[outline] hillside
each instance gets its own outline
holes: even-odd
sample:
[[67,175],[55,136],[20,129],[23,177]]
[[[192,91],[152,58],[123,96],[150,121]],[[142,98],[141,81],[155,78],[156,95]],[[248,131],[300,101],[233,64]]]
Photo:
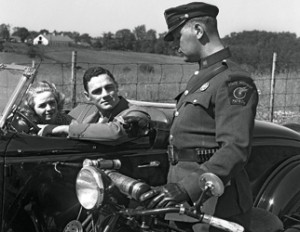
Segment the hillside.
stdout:
[[[71,104],[71,99],[74,81],[71,70],[72,64],[72,51],[77,50],[76,77],[76,103],[84,101],[83,88],[81,79],[85,70],[89,67],[99,65],[109,69],[112,72],[119,84],[120,93],[127,98],[132,99],[160,102],[174,102],[174,98],[180,91],[184,89],[186,81],[197,68],[198,64],[187,64],[179,57],[145,53],[139,53],[127,51],[112,51],[94,50],[85,48],[73,47],[42,47],[39,51],[44,58],[38,72],[37,80],[47,80],[56,84],[57,87],[65,93],[67,104]],[[298,117],[293,117],[299,113],[299,91],[300,81],[297,69],[289,69],[290,66],[285,66],[285,71],[278,70],[275,76],[276,80],[274,102],[276,117],[283,121],[298,121]],[[256,117],[267,119],[269,116],[270,104],[270,82],[271,75],[270,71],[266,73],[257,73],[255,70],[252,74],[260,93],[259,99],[258,116]],[[33,59],[36,64],[41,60],[37,57],[31,58],[27,55],[28,45],[15,43],[9,46],[7,52],[0,52],[0,63],[11,63],[27,65],[32,65]],[[233,52],[240,49],[233,44]],[[268,58],[264,61],[269,63]],[[297,59],[292,62],[296,63]]]
[[[81,78],[85,70],[89,67],[99,65],[109,69],[113,73],[120,85],[120,91],[122,95],[132,99],[160,101],[173,101],[174,96],[183,88],[187,79],[198,67],[194,64],[186,64],[181,57],[168,56],[164,55],[123,51],[108,51],[94,50],[85,48],[59,47],[40,47],[39,52],[44,58],[38,72],[38,80],[47,80],[56,84],[58,88],[63,90],[67,97],[67,101],[70,101],[71,93],[72,75],[71,71],[72,61],[72,51],[77,51],[76,73],[77,97],[78,101],[83,101],[82,86]],[[28,65],[32,65],[33,60],[36,63],[40,62],[40,57],[29,58],[25,44],[10,44],[9,51],[0,53],[0,63],[11,63]]]
[[[23,63],[31,63],[33,59],[28,56],[28,52],[30,49],[34,49],[44,57],[45,62],[51,62],[49,61],[60,63],[67,63],[71,62],[72,51],[77,51],[77,61],[78,63],[113,64],[128,64],[139,63],[162,64],[184,64],[184,61],[180,57],[146,53],[142,53],[127,51],[108,51],[96,50],[88,48],[74,47],[54,47],[40,46],[38,47],[28,46],[22,43],[5,43],[5,53],[0,53],[0,62],[4,63],[7,62],[13,62],[17,63],[19,60]],[[13,59],[15,55],[16,61],[13,61]],[[35,60],[39,60],[37,57]]]

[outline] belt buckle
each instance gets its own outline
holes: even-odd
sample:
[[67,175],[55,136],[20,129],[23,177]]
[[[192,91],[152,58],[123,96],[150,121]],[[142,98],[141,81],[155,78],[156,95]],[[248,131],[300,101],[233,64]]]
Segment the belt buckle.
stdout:
[[168,145],[168,149],[167,150],[169,162],[173,165],[176,165],[178,162],[178,156],[177,152],[174,151],[174,146],[172,145]]

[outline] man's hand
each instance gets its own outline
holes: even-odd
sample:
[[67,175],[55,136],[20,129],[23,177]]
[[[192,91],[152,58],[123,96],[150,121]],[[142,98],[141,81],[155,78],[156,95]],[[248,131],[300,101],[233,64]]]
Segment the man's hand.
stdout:
[[147,208],[159,208],[172,206],[185,201],[189,201],[189,197],[185,190],[182,187],[175,183],[169,183],[164,186],[158,187],[151,190],[141,195],[140,200],[142,202],[146,202],[151,201],[147,204]]
[[125,130],[129,137],[137,137],[147,135],[149,131],[149,125],[150,121],[148,118],[144,118],[135,116],[126,116],[128,117],[124,117],[124,124],[123,126]]
[[69,126],[67,125],[49,125],[51,124],[43,125],[40,124],[38,125],[41,129],[38,133],[39,136],[46,136],[53,135],[55,136],[68,135],[69,130]]

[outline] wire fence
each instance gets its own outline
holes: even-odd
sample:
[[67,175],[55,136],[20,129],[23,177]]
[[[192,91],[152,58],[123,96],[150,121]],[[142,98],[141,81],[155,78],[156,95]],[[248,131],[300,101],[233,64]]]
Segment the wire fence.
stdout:
[[[116,64],[79,62],[74,66],[73,62],[65,63],[42,63],[38,72],[37,80],[47,80],[52,82],[66,95],[66,108],[70,109],[75,105],[85,102],[83,91],[82,77],[85,70],[90,67],[95,66],[101,66],[110,70],[119,84],[119,90],[120,94],[129,99],[148,101],[173,103],[176,95],[183,90],[189,78],[198,67],[194,64],[166,64],[144,63],[120,63]],[[270,106],[271,92],[271,73],[259,74],[251,74],[259,91],[259,103],[257,111],[257,119],[270,120],[270,113],[272,109],[272,121],[280,124],[291,123],[300,123],[300,70],[290,70],[288,69],[283,72],[275,74],[274,91],[274,105]],[[72,98],[75,93],[76,98]]]

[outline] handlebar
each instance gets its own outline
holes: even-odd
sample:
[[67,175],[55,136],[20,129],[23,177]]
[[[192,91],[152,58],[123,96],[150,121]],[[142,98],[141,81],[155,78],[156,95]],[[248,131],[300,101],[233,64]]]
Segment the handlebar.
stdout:
[[85,159],[83,163],[83,166],[92,166],[103,169],[120,169],[121,167],[121,161],[119,159],[105,160],[100,158],[100,159],[93,160],[91,159]]
[[203,222],[213,226],[220,229],[231,232],[243,232],[244,230],[243,226],[239,225],[239,224],[222,219],[215,217],[214,217],[210,215],[203,214],[203,218],[202,220]]
[[184,214],[200,221],[198,222],[203,222],[217,228],[230,232],[243,232],[244,230],[243,226],[239,225],[239,224],[222,219],[209,215],[202,213],[198,213],[194,211],[188,210],[188,209],[181,206],[179,207],[171,207],[155,209],[123,209],[118,213],[128,216],[140,216],[153,215],[157,215],[169,213],[175,213]]

